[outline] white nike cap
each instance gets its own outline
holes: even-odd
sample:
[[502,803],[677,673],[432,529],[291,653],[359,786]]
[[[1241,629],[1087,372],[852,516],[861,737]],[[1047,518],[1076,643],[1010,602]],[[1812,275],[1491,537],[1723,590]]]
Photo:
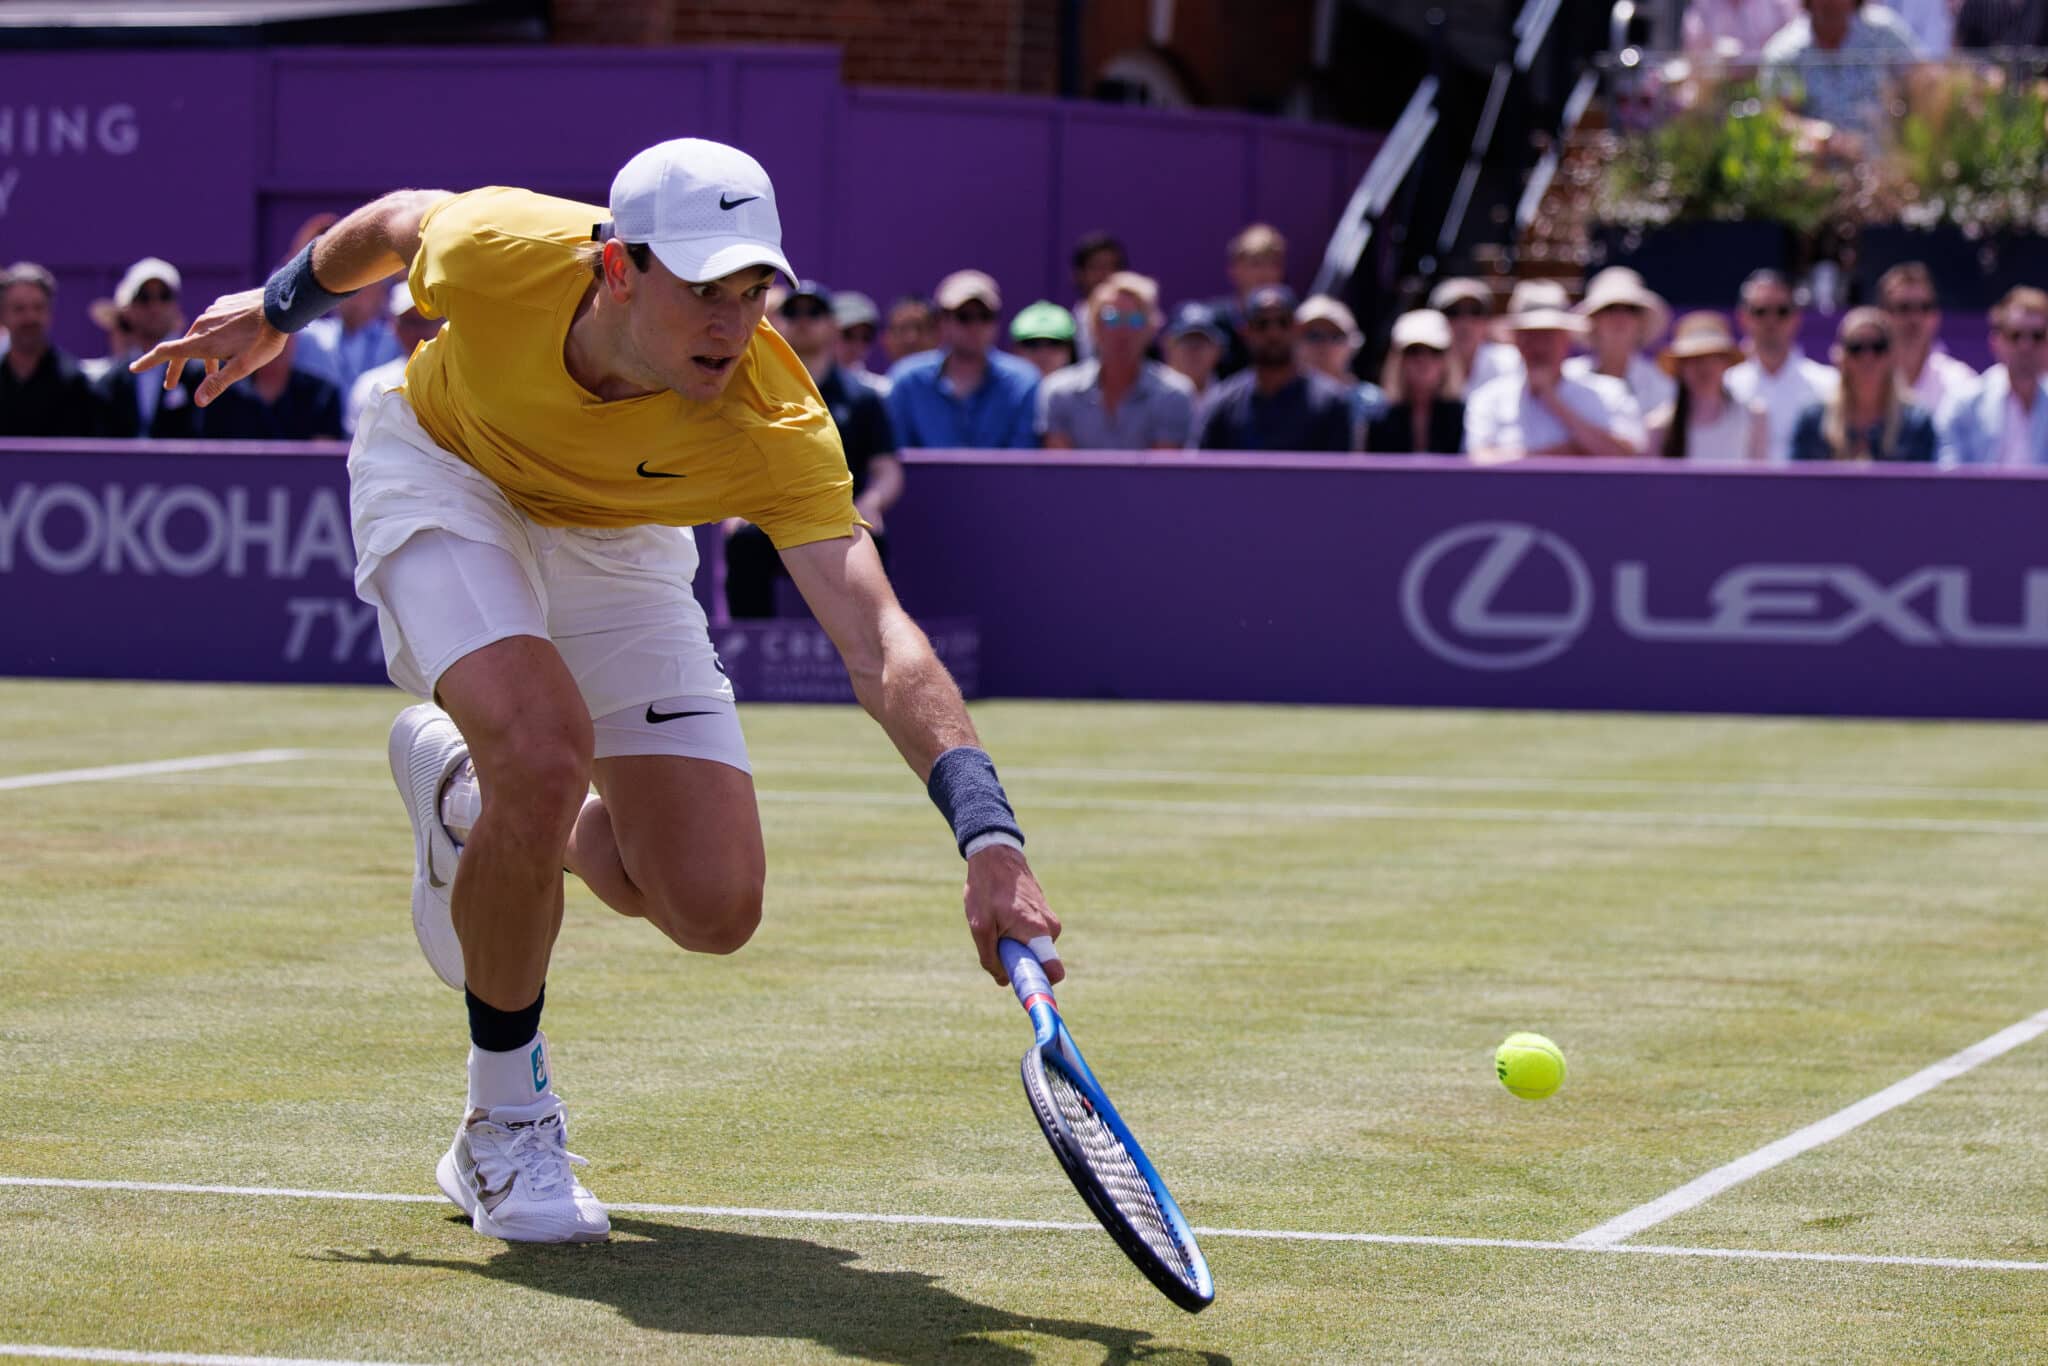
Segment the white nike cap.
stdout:
[[695,283],[710,282],[751,266],[769,265],[793,281],[797,275],[780,251],[780,224],[773,187],[766,172],[755,159],[730,145],[688,137],[664,142],[634,155],[617,174],[610,189],[611,234],[625,242],[647,244],[659,260],[680,279]]

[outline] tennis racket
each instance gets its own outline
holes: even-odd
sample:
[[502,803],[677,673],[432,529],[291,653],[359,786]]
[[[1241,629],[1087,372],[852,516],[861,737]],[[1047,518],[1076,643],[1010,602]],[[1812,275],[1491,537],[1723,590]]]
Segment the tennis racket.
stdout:
[[1174,1303],[1188,1312],[1199,1312],[1214,1300],[1214,1288],[1209,1269],[1190,1229],[1165,1184],[1091,1072],[1063,1022],[1041,963],[1028,947],[1005,937],[997,945],[1012,987],[1035,1027],[1035,1041],[1020,1063],[1024,1089],[1051,1149],[1086,1204],[1133,1263]]

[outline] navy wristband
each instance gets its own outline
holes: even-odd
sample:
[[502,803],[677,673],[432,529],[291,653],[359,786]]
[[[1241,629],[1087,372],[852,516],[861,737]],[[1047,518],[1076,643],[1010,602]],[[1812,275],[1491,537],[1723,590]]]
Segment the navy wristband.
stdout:
[[1014,837],[1021,845],[1023,836],[987,752],[971,746],[958,746],[942,753],[932,768],[927,785],[928,794],[952,827],[958,847],[964,856],[969,843],[983,834],[1000,833]]
[[279,332],[295,333],[334,308],[341,300],[358,291],[334,294],[320,285],[313,273],[312,258],[316,238],[289,262],[271,276],[265,286],[263,308],[266,321]]

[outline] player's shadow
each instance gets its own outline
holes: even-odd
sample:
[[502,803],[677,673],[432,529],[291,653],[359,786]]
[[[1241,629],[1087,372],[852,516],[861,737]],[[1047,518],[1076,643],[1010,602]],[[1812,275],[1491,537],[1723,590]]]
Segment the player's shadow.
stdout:
[[682,1226],[614,1216],[612,1243],[577,1247],[512,1244],[482,1263],[427,1258],[405,1253],[330,1251],[323,1260],[346,1263],[441,1268],[474,1273],[551,1294],[587,1299],[612,1306],[642,1329],[714,1337],[806,1340],[855,1359],[890,1363],[959,1362],[982,1366],[1022,1366],[1036,1358],[1028,1346],[997,1340],[1001,1335],[1032,1334],[1100,1344],[1103,1362],[1231,1366],[1229,1357],[1156,1343],[1146,1331],[1047,1316],[1021,1315],[964,1299],[921,1272],[869,1270],[856,1265],[859,1253],[810,1241]]

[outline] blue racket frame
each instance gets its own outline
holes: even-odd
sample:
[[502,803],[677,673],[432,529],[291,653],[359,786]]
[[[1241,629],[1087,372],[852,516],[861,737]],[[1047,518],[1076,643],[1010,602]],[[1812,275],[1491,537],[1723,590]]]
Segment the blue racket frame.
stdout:
[[[1214,1286],[1209,1268],[1190,1227],[1159,1174],[1093,1074],[1065,1026],[1042,965],[1028,947],[1010,938],[999,939],[998,950],[1015,994],[1031,1020],[1036,1037],[1021,1066],[1026,1090],[1051,1147],[1086,1204],[1134,1263],[1174,1304],[1196,1313],[1214,1301]],[[1166,1264],[1117,1208],[1080,1156],[1080,1145],[1057,1115],[1039,1102],[1032,1074],[1032,1063],[1057,1069],[1078,1089],[1125,1150],[1152,1195],[1170,1233],[1187,1253],[1191,1275],[1186,1278]]]

